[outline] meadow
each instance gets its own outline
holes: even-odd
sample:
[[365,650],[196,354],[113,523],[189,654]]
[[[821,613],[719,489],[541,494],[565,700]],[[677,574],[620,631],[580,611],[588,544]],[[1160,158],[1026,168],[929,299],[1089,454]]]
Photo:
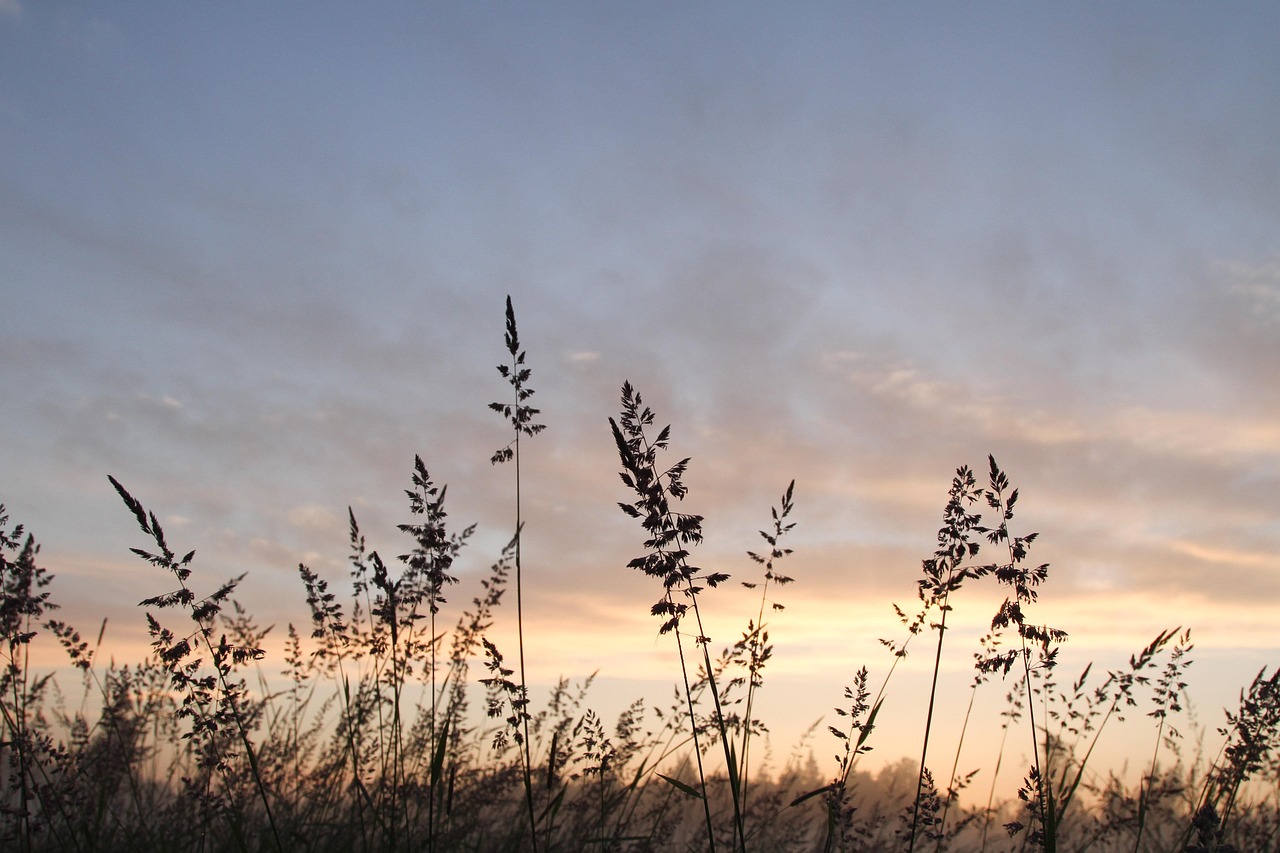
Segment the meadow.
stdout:
[[[267,660],[263,628],[236,595],[239,580],[201,575],[194,553],[170,543],[155,512],[113,476],[110,481],[143,540],[133,553],[155,569],[156,590],[140,604],[153,649],[144,661],[100,661],[101,640],[57,619],[54,575],[40,563],[37,541],[0,508],[0,714],[0,845],[18,851],[650,851],[1259,851],[1276,849],[1280,824],[1280,671],[1260,671],[1216,724],[1213,750],[1189,750],[1179,732],[1193,644],[1190,630],[1168,627],[1117,670],[1064,675],[1057,661],[1068,634],[1035,616],[1052,568],[1032,558],[1038,534],[1018,529],[1019,492],[994,458],[955,470],[930,554],[922,561],[912,608],[892,607],[901,624],[880,659],[853,673],[832,673],[845,684],[840,708],[813,710],[833,722],[779,766],[764,759],[757,701],[772,659],[771,621],[779,610],[799,513],[794,482],[786,487],[749,552],[756,575],[732,577],[697,567],[703,518],[682,510],[690,461],[671,452],[677,441],[628,382],[608,423],[618,452],[621,511],[636,523],[636,557],[616,568],[652,577],[651,614],[670,651],[675,690],[667,707],[639,698],[613,720],[592,709],[590,683],[564,680],[547,696],[531,696],[526,677],[521,454],[534,452],[541,425],[512,303],[507,299],[500,401],[489,406],[511,431],[490,462],[510,467],[515,510],[511,537],[465,605],[457,605],[455,563],[475,528],[454,525],[446,512],[446,491],[420,457],[409,472],[402,553],[388,559],[369,548],[355,512],[349,512],[349,576],[338,580],[298,565],[299,617],[280,660]],[[897,669],[909,651],[933,661],[933,679],[917,754],[873,773],[862,768]],[[930,741],[940,707],[973,709],[973,694],[982,686],[1007,694],[998,739],[940,754]],[[958,598],[977,585],[1004,598],[977,649],[948,647],[948,617]],[[725,584],[742,584],[754,598],[739,638],[727,645],[706,636],[704,614]],[[1144,741],[1149,760],[1129,775],[1095,765],[1095,747],[1128,717],[1126,737]],[[972,687],[964,696],[940,696],[941,664],[955,654],[974,659]],[[61,646],[82,693],[29,663],[37,644]],[[492,630],[499,619],[515,623],[515,647],[498,648]],[[1021,779],[1016,797],[997,798],[994,778],[1002,773]]]

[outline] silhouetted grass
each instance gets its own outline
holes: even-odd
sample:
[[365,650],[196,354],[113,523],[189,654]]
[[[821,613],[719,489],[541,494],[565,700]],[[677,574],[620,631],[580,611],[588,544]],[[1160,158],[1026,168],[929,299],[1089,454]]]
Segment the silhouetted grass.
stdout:
[[[533,798],[532,773],[527,712],[528,696],[525,661],[525,640],[523,622],[523,566],[521,545],[523,529],[521,492],[521,436],[533,437],[546,428],[533,420],[540,411],[526,403],[535,393],[527,384],[533,371],[525,365],[526,353],[520,347],[517,325],[512,301],[509,295],[506,300],[506,327],[504,341],[511,360],[509,364],[497,365],[498,372],[512,386],[513,396],[511,403],[492,402],[488,408],[500,414],[512,424],[513,440],[492,455],[491,465],[514,460],[515,474],[515,520],[514,549],[517,627],[519,666],[519,691],[512,696],[516,741],[521,748],[527,812],[530,826],[530,843],[535,853],[538,849],[538,821]],[[493,656],[497,655],[496,648],[489,644]]]
[[[234,597],[240,578],[213,582],[200,574],[194,550],[178,558],[155,516],[114,477],[110,481],[150,544],[133,552],[156,568],[154,593],[140,602],[153,645],[144,661],[102,663],[97,655],[106,623],[92,644],[56,618],[51,573],[39,565],[35,539],[0,516],[0,849],[24,851],[482,851],[834,850],[1255,851],[1276,849],[1280,818],[1280,674],[1261,671],[1223,718],[1217,756],[1185,755],[1179,732],[1192,644],[1186,629],[1163,630],[1120,669],[1058,681],[1059,649],[1068,635],[1031,618],[1050,571],[1028,560],[1038,534],[1011,530],[1019,494],[993,457],[984,488],[966,465],[955,471],[933,552],[915,585],[919,609],[893,608],[906,636],[884,641],[888,656],[851,672],[828,731],[836,750],[829,767],[816,763],[812,730],[779,767],[759,752],[758,695],[774,652],[770,633],[786,629],[777,589],[793,580],[779,571],[795,535],[795,482],[789,484],[761,535],[769,549],[746,554],[758,573],[742,582],[753,593],[741,637],[713,655],[703,610],[725,608],[724,573],[697,568],[692,551],[702,540],[702,516],[675,509],[688,494],[689,459],[664,463],[672,430],[652,431],[654,415],[629,383],[622,386],[620,415],[610,423],[628,496],[619,506],[642,525],[643,553],[615,570],[639,569],[658,582],[658,633],[672,636],[678,673],[669,707],[638,698],[611,722],[590,707],[591,676],[562,682],[536,702],[525,680],[520,438],[537,434],[526,366],[508,299],[505,377],[514,397],[493,407],[510,423],[514,439],[493,457],[516,462],[516,528],[466,606],[449,606],[455,566],[475,526],[450,527],[445,489],[416,457],[410,475],[406,552],[390,561],[369,548],[353,512],[348,512],[349,575],[341,585],[299,564],[300,604],[311,630],[288,626],[282,661],[265,660],[265,630]],[[918,763],[905,760],[871,775],[858,766],[894,697],[889,684],[915,635],[936,632]],[[957,650],[943,640],[961,588],[984,584],[1005,594],[978,649]],[[1149,757],[1134,780],[1092,766],[1095,748],[1123,722],[1130,740],[1149,744]],[[975,746],[965,740],[978,690],[1006,693],[999,740]],[[961,735],[946,778],[929,768],[931,733],[941,713],[964,704]],[[67,701],[67,685],[30,667],[32,645],[60,645],[80,682],[80,702]],[[514,569],[519,660],[510,666],[490,635]],[[1031,739],[1017,799],[996,802],[997,779],[1009,764],[1008,737]],[[946,697],[937,676],[949,655],[973,655],[976,673],[967,698]],[[960,795],[989,770],[984,793]]]

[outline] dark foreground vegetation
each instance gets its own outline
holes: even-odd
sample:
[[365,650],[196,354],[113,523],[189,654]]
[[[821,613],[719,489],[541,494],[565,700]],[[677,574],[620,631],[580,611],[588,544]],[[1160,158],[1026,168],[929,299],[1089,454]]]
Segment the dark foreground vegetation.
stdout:
[[[923,561],[914,608],[895,609],[903,625],[879,674],[852,672],[818,755],[835,757],[826,767],[814,762],[807,741],[781,766],[764,755],[756,702],[773,649],[769,635],[793,530],[794,483],[786,487],[752,557],[759,571],[744,584],[758,594],[740,639],[718,653],[703,630],[703,612],[729,577],[696,567],[702,517],[680,512],[687,460],[666,459],[670,436],[630,384],[623,384],[619,415],[609,419],[627,495],[619,507],[638,522],[641,547],[629,566],[653,578],[660,632],[669,635],[677,687],[670,708],[636,701],[615,720],[603,720],[589,705],[589,683],[564,682],[535,703],[526,689],[522,597],[520,453],[541,430],[510,299],[506,315],[505,400],[490,406],[510,426],[510,440],[491,461],[513,464],[514,535],[465,607],[447,610],[454,563],[473,531],[448,525],[444,494],[420,458],[412,468],[402,554],[388,561],[370,549],[352,513],[349,594],[302,564],[297,568],[311,623],[289,630],[284,659],[264,662],[264,630],[234,597],[238,580],[204,578],[167,538],[155,514],[114,478],[110,480],[146,540],[134,553],[155,567],[158,594],[142,602],[153,653],[139,663],[102,665],[94,644],[54,617],[56,605],[33,539],[0,508],[0,657],[0,848],[17,851],[398,851],[889,850],[1274,851],[1280,826],[1280,677],[1262,671],[1223,717],[1212,758],[1185,759],[1177,729],[1192,645],[1189,631],[1164,630],[1117,671],[1060,677],[1055,663],[1066,632],[1037,622],[1033,611],[1050,568],[1029,559],[1037,535],[1014,528],[1018,492],[992,457],[982,482],[967,466],[955,471],[932,555]],[[971,585],[995,585],[1005,597],[977,651],[972,692],[945,701],[963,708],[982,685],[1007,693],[1001,741],[946,756],[929,752],[943,656],[976,651],[943,647],[954,598]],[[860,769],[897,664],[913,642],[935,662],[919,756],[872,776]],[[1129,715],[1127,736],[1149,742],[1150,761],[1130,780],[1089,767],[1094,746]],[[80,699],[28,665],[32,644],[58,642],[80,675]],[[500,650],[489,637],[496,618],[515,620],[517,648]],[[995,778],[1002,771],[1022,779],[1016,800],[995,802]],[[976,763],[991,789],[975,792]]]

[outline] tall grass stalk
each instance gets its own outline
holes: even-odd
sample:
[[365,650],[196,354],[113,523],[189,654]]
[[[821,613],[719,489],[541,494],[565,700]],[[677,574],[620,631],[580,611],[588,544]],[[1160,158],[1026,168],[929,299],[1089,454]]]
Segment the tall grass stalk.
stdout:
[[847,730],[828,725],[828,731],[842,743],[842,753],[837,756],[838,768],[834,781],[794,799],[792,806],[798,805],[817,795],[824,795],[827,811],[823,851],[830,853],[837,847],[845,821],[844,812],[849,780],[862,756],[872,750],[868,742],[875,727],[876,719],[886,698],[888,687],[898,666],[907,656],[911,640],[922,631],[932,611],[932,604],[927,604],[912,617],[895,603],[891,606],[897,618],[906,628],[906,637],[900,642],[882,637],[878,642],[890,651],[893,659],[873,699],[868,702],[868,672],[864,666],[855,674],[855,687],[844,687],[844,698],[853,702],[849,708],[835,707],[836,715],[850,719]]
[[[1066,631],[1028,623],[1024,608],[1038,600],[1038,587],[1047,579],[1049,565],[1041,564],[1032,568],[1025,565],[1028,552],[1039,533],[1011,536],[1009,529],[1019,494],[993,457],[989,456],[989,485],[985,493],[987,504],[996,514],[998,521],[994,528],[976,528],[993,546],[1006,545],[1008,563],[987,565],[979,569],[979,573],[994,575],[1000,584],[1010,587],[1013,594],[1002,603],[991,623],[992,632],[1000,632],[1012,626],[1016,628],[1018,649],[994,654],[978,663],[979,670],[987,672],[1000,670],[1006,675],[1017,661],[1021,663],[1023,677],[1027,684],[1027,707],[1033,747],[1033,765],[1023,786],[1034,818],[1040,825],[1029,832],[1028,839],[1041,843],[1046,853],[1056,853],[1057,821],[1052,787],[1042,766],[1032,689],[1032,646],[1040,649],[1036,667],[1049,672],[1056,664],[1058,645],[1067,639]],[[1021,827],[1015,821],[1011,827]]]
[[[650,442],[644,428],[653,425],[654,415],[627,381],[621,388],[621,421],[609,420],[624,471],[620,475],[624,484],[639,496],[637,502],[617,504],[627,515],[639,519],[650,538],[644,543],[649,553],[627,564],[663,581],[664,596],[650,609],[653,615],[665,618],[659,633],[675,630],[699,769],[700,793],[704,805],[709,845],[714,852],[715,836],[697,733],[698,726],[679,627],[686,615],[692,615],[696,629],[695,642],[701,649],[709,690],[714,706],[714,720],[723,749],[733,807],[736,848],[746,851],[746,840],[736,762],[720,700],[698,598],[704,584],[712,589],[729,578],[725,573],[706,573],[689,563],[689,548],[701,542],[701,516],[673,512],[669,499],[683,500],[688,491],[682,480],[689,461],[686,457],[663,471],[657,467],[657,452],[668,448],[670,426],[663,427],[656,438]],[[685,600],[677,602],[677,593]]]
[[[18,788],[18,841],[23,852],[32,849],[32,816],[34,801],[38,799],[40,787],[35,777],[39,764],[34,755],[35,746],[31,730],[31,706],[43,688],[40,679],[33,685],[30,680],[29,642],[36,636],[33,623],[53,607],[47,587],[52,577],[34,561],[39,549],[32,534],[26,534],[21,524],[8,531],[4,529],[10,519],[0,503],[0,600],[0,641],[3,645],[4,667],[0,675],[0,711],[3,715],[4,746],[8,746],[17,759],[16,780],[9,783]],[[17,552],[12,560],[5,554],[9,551]]]
[[1181,710],[1180,699],[1187,683],[1181,679],[1184,671],[1191,662],[1186,656],[1193,647],[1190,638],[1190,631],[1186,630],[1178,635],[1169,660],[1156,684],[1153,698],[1154,710],[1148,714],[1158,721],[1156,736],[1149,771],[1140,781],[1137,822],[1133,853],[1138,853],[1142,844],[1152,797],[1152,790],[1155,783],[1159,750],[1166,737],[1174,739],[1180,736],[1177,729],[1168,724],[1169,715]]
[[[1220,752],[1207,773],[1190,820],[1181,841],[1191,853],[1214,853],[1227,848],[1222,842],[1238,813],[1239,797],[1244,785],[1259,773],[1274,772],[1277,764],[1276,754],[1280,749],[1280,669],[1275,669],[1269,677],[1264,666],[1253,679],[1247,690],[1241,689],[1238,710],[1225,712],[1226,724],[1217,730],[1225,739]],[[1278,826],[1272,830],[1271,837],[1280,831]]]
[[[428,849],[435,849],[435,808],[441,776],[441,763],[448,732],[447,721],[441,726],[439,714],[437,684],[439,634],[437,630],[437,616],[445,599],[443,593],[445,586],[458,581],[450,571],[459,551],[474,529],[474,524],[458,536],[451,536],[446,532],[444,504],[447,488],[435,486],[420,457],[415,457],[415,470],[412,479],[414,490],[406,490],[412,514],[424,517],[420,523],[398,525],[399,530],[413,536],[416,546],[412,552],[399,558],[409,569],[398,583],[389,587],[388,596],[393,616],[393,662],[395,628],[398,623],[411,634],[406,652],[406,664],[410,656],[424,645],[412,637],[420,617],[418,609],[425,600],[430,633],[425,644],[429,660],[430,704],[427,741],[431,757],[427,782],[428,798]],[[397,585],[407,586],[407,613],[402,617],[395,613],[394,596]],[[404,678],[396,678],[396,719],[399,732],[400,692]],[[397,767],[396,775],[401,777],[402,771]]]
[[965,580],[975,576],[975,570],[963,564],[979,552],[979,544],[970,538],[980,521],[980,516],[969,512],[967,508],[977,501],[979,494],[974,475],[968,467],[958,469],[952,483],[944,513],[944,522],[938,533],[938,548],[932,557],[923,561],[924,575],[918,583],[919,595],[925,612],[937,609],[939,613],[938,622],[933,625],[938,633],[915,798],[908,845],[908,851],[914,851],[919,828],[927,762],[928,748],[937,694],[937,683],[940,670],[947,618],[952,607],[950,600],[952,593],[958,590]]
[[[515,577],[519,672],[521,697],[526,703],[528,698],[525,658],[525,640],[523,624],[522,543],[523,521],[522,515],[520,439],[522,435],[532,437],[545,429],[545,425],[533,422],[540,411],[525,402],[535,393],[527,384],[532,370],[525,366],[525,353],[520,347],[516,319],[511,298],[508,294],[505,307],[506,325],[504,341],[512,362],[497,366],[498,373],[512,386],[513,398],[511,403],[494,402],[488,406],[508,420],[514,432],[512,441],[492,455],[491,465],[514,460],[516,517],[515,530]],[[521,744],[523,756],[523,772],[532,847],[537,852],[537,818],[533,797],[531,753],[527,715],[523,715]]]
[[[847,802],[849,794],[848,785],[850,777],[859,758],[871,749],[867,742],[876,724],[876,720],[883,703],[888,677],[883,681],[874,701],[869,702],[868,671],[865,665],[855,674],[852,687],[844,687],[844,698],[850,702],[848,708],[839,707],[835,709],[838,716],[849,718],[848,731],[832,726],[828,727],[829,732],[842,743],[842,752],[837,756],[838,768],[835,780],[823,787],[807,792],[791,802],[793,808],[818,795],[824,795],[826,810],[823,850],[827,853],[835,849],[853,816]],[[890,674],[903,655],[895,655],[894,665],[890,669]]]
[[[756,691],[763,683],[761,674],[772,652],[765,629],[765,616],[766,604],[775,612],[784,610],[784,605],[768,599],[770,583],[781,586],[791,583],[793,579],[776,571],[776,564],[792,553],[792,549],[780,547],[780,540],[795,527],[795,522],[786,522],[794,507],[793,498],[795,483],[792,479],[783,495],[778,507],[771,508],[773,527],[771,531],[758,531],[769,546],[767,556],[748,551],[748,556],[756,563],[764,567],[764,580],[759,584],[761,591],[759,610],[754,623],[749,622],[747,631],[739,645],[747,654],[747,692],[744,713],[738,776],[741,786],[740,802],[743,812],[747,811],[750,764],[750,748],[754,722],[754,700]],[[742,582],[746,589],[755,589],[757,584],[753,582]]]
[[[216,647],[213,642],[213,621],[244,575],[231,581],[199,601],[187,585],[195,552],[191,551],[179,560],[167,544],[163,531],[154,512],[149,513],[113,476],[109,480],[133,515],[144,533],[152,537],[159,553],[152,553],[136,548],[130,549],[144,560],[171,573],[180,585],[177,591],[145,600],[141,603],[159,608],[178,606],[185,608],[197,629],[198,641],[208,652],[215,668],[217,692],[212,691],[214,679],[194,677],[199,661],[188,667],[179,666],[194,651],[188,639],[177,640],[148,614],[148,618],[160,657],[169,667],[175,686],[185,690],[187,700],[179,714],[191,718],[193,736],[215,735],[221,722],[232,723],[248,761],[253,782],[266,816],[275,848],[282,852],[285,848],[276,824],[255,749],[250,739],[245,719],[242,683],[233,683],[228,679],[235,669],[247,661],[260,659],[265,653],[260,649],[239,647],[229,644],[224,634]],[[219,751],[215,740],[211,737],[204,742],[211,748],[205,759],[209,767],[226,775],[229,771],[225,755]],[[247,850],[236,808],[232,812],[237,842]]]

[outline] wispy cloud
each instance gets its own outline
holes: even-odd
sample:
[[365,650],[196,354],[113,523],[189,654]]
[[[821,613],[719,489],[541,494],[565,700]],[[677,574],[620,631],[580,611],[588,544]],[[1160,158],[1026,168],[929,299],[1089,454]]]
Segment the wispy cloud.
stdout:
[[1078,443],[1089,437],[1088,429],[1071,412],[1057,411],[1037,400],[1018,402],[1009,395],[981,388],[972,381],[943,378],[931,375],[908,358],[897,358],[846,350],[828,353],[823,360],[829,370],[843,376],[848,383],[881,402],[904,410],[901,416],[905,420],[919,417],[936,419],[952,428],[959,426],[972,430],[983,436],[1047,445]]
[[1221,265],[1229,292],[1243,301],[1250,315],[1270,326],[1280,325],[1280,258],[1263,264],[1251,264],[1239,262],[1229,262]]
[[286,517],[289,523],[300,530],[310,532],[330,532],[342,529],[344,521],[328,508],[316,505],[305,505],[292,508],[287,512]]
[[1224,461],[1280,454],[1280,425],[1271,421],[1211,412],[1093,401],[1094,410],[1086,417],[1077,413],[1074,399],[1065,406],[1055,406],[1052,399],[1018,402],[1010,394],[987,390],[969,380],[948,380],[931,375],[908,359],[891,359],[850,351],[836,351],[823,358],[827,368],[843,375],[846,381],[875,398],[906,410],[903,416],[943,419],[950,425],[966,426],[981,435],[1004,442],[1014,440],[1044,445],[1098,443],[1127,444],[1139,451],[1188,459],[1211,458]]

